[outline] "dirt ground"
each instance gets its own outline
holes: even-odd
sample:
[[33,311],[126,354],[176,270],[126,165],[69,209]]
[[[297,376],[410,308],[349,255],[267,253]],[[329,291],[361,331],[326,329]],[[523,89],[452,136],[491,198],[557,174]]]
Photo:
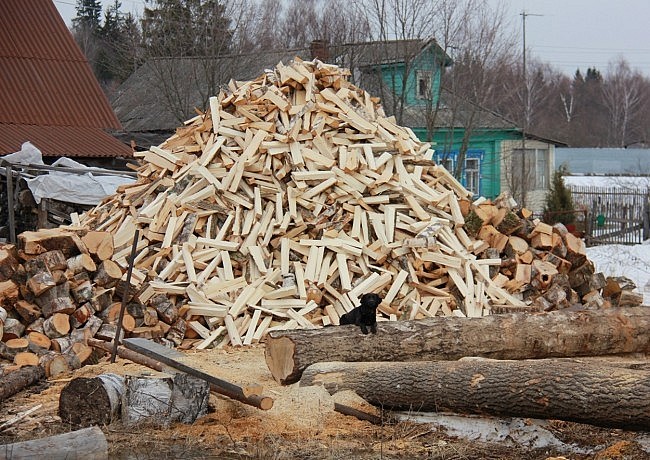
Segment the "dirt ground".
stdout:
[[[606,460],[611,459],[637,460],[650,458],[650,453],[643,450],[641,439],[645,434],[552,420],[546,427],[560,440],[577,448],[572,452],[549,448],[534,449],[509,440],[497,443],[487,443],[448,435],[444,429],[434,428],[429,424],[406,421],[376,425],[334,411],[334,400],[324,389],[315,387],[281,386],[274,381],[265,363],[263,345],[243,348],[186,352],[186,363],[203,369],[220,378],[239,385],[262,384],[263,394],[274,399],[274,407],[266,412],[214,394],[210,396],[209,413],[191,425],[175,424],[168,428],[146,426],[126,428],[118,422],[102,428],[109,443],[109,457],[115,459],[336,459],[549,459],[553,458]],[[106,357],[97,364],[86,366],[63,378],[47,381],[23,391],[0,404],[0,425],[13,416],[39,405],[38,410],[14,424],[0,431],[0,445],[71,431],[74,427],[66,426],[57,415],[59,394],[69,379],[81,376],[88,377],[108,373],[126,375],[152,371],[147,368],[119,358],[113,365]]]

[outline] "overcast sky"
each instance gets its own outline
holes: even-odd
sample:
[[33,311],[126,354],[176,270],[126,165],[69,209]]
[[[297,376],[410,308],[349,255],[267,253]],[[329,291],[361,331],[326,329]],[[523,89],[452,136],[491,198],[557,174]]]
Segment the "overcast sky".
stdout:
[[[606,73],[608,64],[622,56],[628,61],[632,68],[640,71],[650,78],[650,0],[488,0],[494,4],[502,3],[506,7],[511,26],[521,35],[522,27],[522,10],[531,15],[526,18],[526,40],[530,58],[537,58],[548,63],[567,74],[573,75],[578,66],[583,72],[590,66],[598,68],[602,73]],[[53,0],[68,26],[75,15],[76,0]],[[132,11],[137,14],[142,11],[144,0],[121,0],[124,10]],[[104,4],[110,3],[104,0]]]

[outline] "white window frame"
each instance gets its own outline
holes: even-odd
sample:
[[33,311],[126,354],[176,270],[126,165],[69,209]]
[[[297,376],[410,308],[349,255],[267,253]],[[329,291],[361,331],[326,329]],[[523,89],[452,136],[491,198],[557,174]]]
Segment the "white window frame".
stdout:
[[[416,73],[416,99],[430,99],[431,95],[432,85],[433,72],[425,70],[418,70]],[[424,93],[420,90],[423,88],[424,89]]]
[[[531,162],[528,167],[533,169],[531,171],[533,175],[531,182],[525,181],[530,186],[526,189],[529,191],[538,190],[547,190],[549,186],[549,178],[550,172],[549,168],[550,160],[550,149],[532,148],[526,148],[525,151],[520,148],[513,150],[515,156],[519,157],[519,161],[523,161],[522,155],[527,155]],[[520,167],[515,165],[514,156],[513,158],[512,165],[512,173],[516,175],[520,173],[516,170]]]
[[[475,195],[478,195],[480,191],[480,170],[481,162],[480,158],[476,157],[465,158],[465,186],[467,190],[471,192]],[[476,162],[476,168],[470,168],[469,165],[470,162]]]

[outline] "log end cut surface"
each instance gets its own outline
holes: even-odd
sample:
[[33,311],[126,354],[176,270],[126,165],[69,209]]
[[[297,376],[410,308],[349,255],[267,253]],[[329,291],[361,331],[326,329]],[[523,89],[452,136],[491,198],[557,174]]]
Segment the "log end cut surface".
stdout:
[[104,388],[102,381],[98,378],[76,378],[69,382],[64,388],[61,393],[59,401],[59,415],[64,422],[80,427],[89,426],[98,424],[103,425],[107,425],[111,423],[112,419],[112,412],[111,401]]
[[266,342],[265,357],[268,368],[276,381],[281,384],[293,383],[299,379],[301,372],[294,358],[295,348],[294,342],[289,337],[280,337],[271,341]]

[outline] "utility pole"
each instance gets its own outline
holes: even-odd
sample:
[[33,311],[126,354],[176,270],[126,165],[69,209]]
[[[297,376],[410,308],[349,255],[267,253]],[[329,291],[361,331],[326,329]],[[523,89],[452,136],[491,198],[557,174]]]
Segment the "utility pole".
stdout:
[[524,9],[520,15],[522,16],[523,34],[523,55],[522,62],[523,84],[523,112],[522,135],[521,178],[520,176],[521,199],[520,206],[525,206],[525,202],[527,197],[527,191],[526,189],[528,182],[526,175],[527,170],[526,165],[526,135],[528,130],[529,112],[530,106],[527,76],[526,55],[526,18],[529,16],[541,16],[543,15],[528,13]]

